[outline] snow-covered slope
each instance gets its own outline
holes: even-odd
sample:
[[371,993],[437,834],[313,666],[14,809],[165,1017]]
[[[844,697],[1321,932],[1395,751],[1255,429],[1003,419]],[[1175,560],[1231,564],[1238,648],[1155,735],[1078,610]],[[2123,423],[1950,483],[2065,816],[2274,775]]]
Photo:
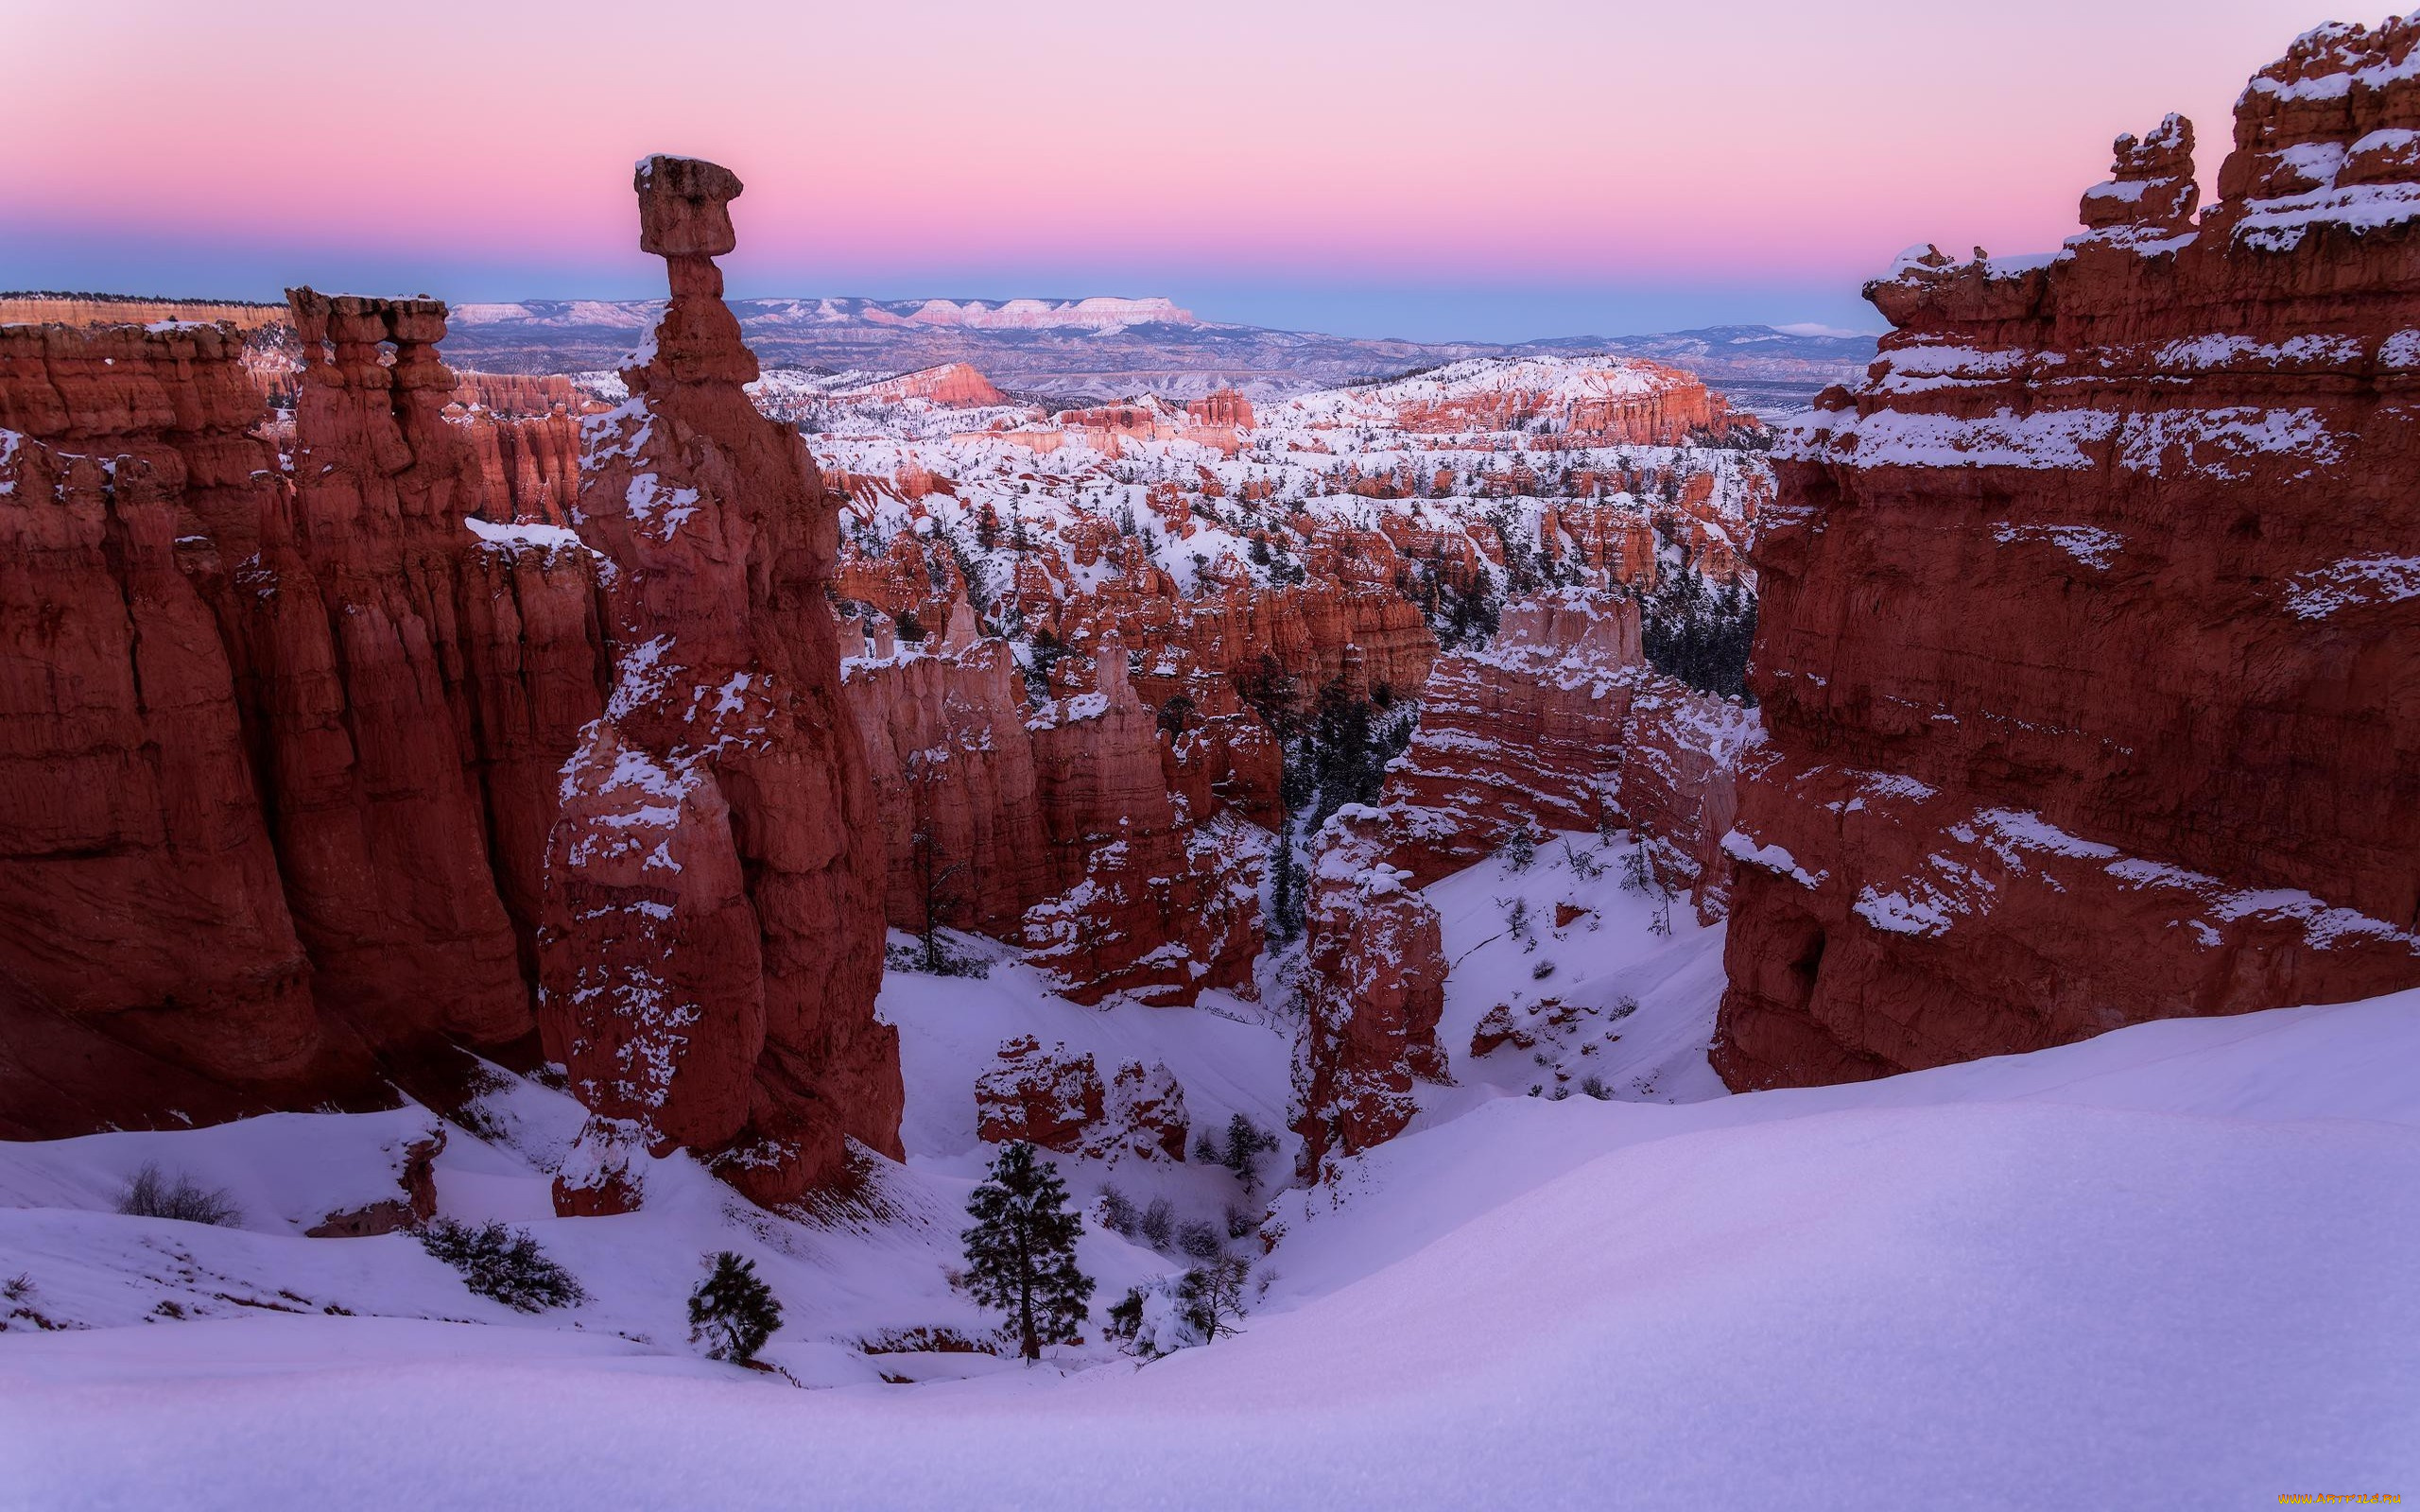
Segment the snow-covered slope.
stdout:
[[[1135,1368],[998,1370],[912,1388],[844,1382],[845,1350],[784,1362],[835,1388],[806,1391],[613,1332],[263,1313],[222,1320],[9,1335],[0,1346],[0,1507],[851,1506],[1636,1505],[1843,1507],[2272,1506],[2283,1491],[2394,1489],[2420,1469],[2420,992],[2359,1004],[2139,1025],[2077,1045],[1853,1086],[1668,1103],[1483,1097],[1369,1154],[1338,1194],[1284,1200],[1270,1297],[1241,1336]],[[75,1285],[37,1246],[182,1248],[206,1266],[228,1246],[307,1246],[338,1271],[392,1249],[451,1284],[407,1240],[311,1241],[49,1209],[0,1213],[0,1272],[34,1257],[38,1291]],[[825,1251],[774,1276],[786,1299],[820,1315],[925,1258],[846,1224],[811,1239]],[[659,1214],[538,1227],[583,1276]],[[945,1202],[942,1173],[909,1170],[903,1205]],[[999,1022],[977,992],[965,998],[970,1045]],[[960,1133],[932,1123],[910,1137],[937,1153]],[[663,1275],[667,1314],[695,1248]],[[910,1017],[949,1012],[942,979]],[[1207,1084],[1221,1051],[1186,1057]]]

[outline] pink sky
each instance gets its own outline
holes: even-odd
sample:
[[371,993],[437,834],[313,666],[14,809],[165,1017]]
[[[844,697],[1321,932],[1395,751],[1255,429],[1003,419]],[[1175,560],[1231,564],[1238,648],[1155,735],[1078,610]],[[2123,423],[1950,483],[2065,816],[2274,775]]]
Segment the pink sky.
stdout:
[[399,277],[455,299],[652,292],[650,270],[634,250],[628,164],[654,149],[715,157],[745,178],[735,292],[1008,295],[1171,292],[1239,319],[1261,292],[1292,311],[1380,289],[1434,296],[1483,326],[1490,289],[1537,307],[1540,290],[1674,292],[1675,311],[1735,300],[1741,318],[1856,318],[1855,284],[1909,241],[2037,250],[2072,230],[2077,194],[2105,172],[2109,138],[2183,109],[2201,126],[2205,180],[2223,150],[2234,94],[2299,31],[2340,11],[2300,0],[2045,0],[2000,6],[1738,0],[1653,6],[1530,0],[1015,7],[928,0],[843,6],[748,0],[415,7],[335,0],[1,0],[0,284],[261,294],[292,278]]

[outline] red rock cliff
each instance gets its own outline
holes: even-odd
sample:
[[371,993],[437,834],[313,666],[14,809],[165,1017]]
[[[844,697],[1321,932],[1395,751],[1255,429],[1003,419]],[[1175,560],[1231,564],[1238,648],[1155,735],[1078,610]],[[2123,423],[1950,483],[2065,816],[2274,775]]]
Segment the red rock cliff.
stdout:
[[393,1065],[446,1041],[502,1048],[528,1035],[538,865],[562,755],[600,700],[594,563],[579,545],[469,529],[470,455],[439,414],[451,380],[434,355],[443,307],[424,301],[329,300],[301,290],[292,309],[313,338],[292,438],[306,473],[295,489],[252,428],[263,416],[233,333],[215,327],[0,330],[0,523],[14,541],[0,567],[0,631],[21,673],[0,682],[0,730],[12,780],[0,786],[0,885],[10,898],[0,937],[0,1128],[38,1136],[389,1096],[373,1054]]
[[2146,139],[2119,138],[2112,181],[2084,196],[2085,231],[2048,262],[1958,261],[1925,249],[1867,291],[1894,328],[1864,386],[1829,392],[1779,453],[1780,493],[1754,549],[1765,591],[1754,674],[1772,739],[1753,765],[1729,849],[1741,860],[1715,1064],[1734,1088],[1832,1081],[2069,1041],[2140,1020],[2354,998],[2420,983],[2420,24],[2320,27],[2254,78],[2240,99],[2218,203],[2194,221],[2189,128],[2173,116]]
[[206,1121],[296,1098],[331,1080],[354,1082],[367,1068],[363,1047],[324,1032],[258,799],[231,657],[205,589],[222,568],[206,522],[226,520],[250,542],[272,496],[273,454],[244,434],[259,404],[237,366],[233,331],[0,327],[0,1136],[52,1137],[164,1118],[171,1107]]
[[795,431],[759,416],[742,387],[757,377],[713,261],[736,244],[727,206],[742,186],[727,169],[694,160],[650,157],[636,171],[644,249],[667,258],[672,300],[624,378],[631,399],[587,424],[578,530],[612,565],[613,693],[562,772],[562,805],[548,842],[541,961],[544,1029],[593,1116],[556,1186],[563,1212],[621,1211],[636,1199],[633,1154],[693,1147],[752,1198],[778,1203],[844,1177],[850,1138],[897,1159],[902,1094],[895,1031],[873,1016],[882,965],[883,847],[858,731],[841,693],[838,650],[823,590],[836,543],[833,506]]

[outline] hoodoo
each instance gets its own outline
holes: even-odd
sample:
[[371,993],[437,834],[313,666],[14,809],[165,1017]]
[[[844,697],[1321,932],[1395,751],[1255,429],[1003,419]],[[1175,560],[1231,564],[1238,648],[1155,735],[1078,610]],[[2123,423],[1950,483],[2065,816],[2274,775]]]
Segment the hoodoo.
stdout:
[[850,1139],[897,1159],[902,1092],[895,1032],[873,1015],[882,965],[883,843],[858,734],[841,693],[838,641],[823,590],[835,547],[834,508],[796,431],[759,416],[743,388],[759,371],[727,306],[715,259],[736,245],[727,203],[742,191],[736,176],[713,163],[657,155],[636,168],[643,249],[666,258],[672,300],[623,374],[631,399],[585,423],[578,531],[606,559],[614,663],[608,703],[562,770],[561,809],[548,842],[541,955],[542,1030],[592,1119],[555,1186],[562,1212],[622,1211],[637,1198],[633,1156],[690,1147],[752,1198],[777,1203],[843,1177]]
[[1714,1064],[1734,1088],[1838,1081],[2070,1041],[2139,1020],[2355,999],[2420,981],[2420,502],[2409,483],[2420,462],[2420,22],[2315,29],[2245,89],[2217,202],[2194,221],[2190,127],[2173,115],[2145,139],[2119,138],[2113,179],[2083,197],[2084,231],[2048,260],[1959,259],[1917,248],[1866,292],[1895,329],[1862,387],[1830,391],[1776,453],[1780,490],[1754,549],[1765,591],[1754,675],[1772,742],[1751,761],[1730,849],[1740,868]]

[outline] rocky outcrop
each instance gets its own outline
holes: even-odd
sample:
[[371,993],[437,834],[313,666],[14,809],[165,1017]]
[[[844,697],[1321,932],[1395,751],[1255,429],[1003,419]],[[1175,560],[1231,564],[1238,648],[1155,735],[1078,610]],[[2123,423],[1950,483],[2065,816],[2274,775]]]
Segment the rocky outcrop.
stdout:
[[894,927],[921,932],[929,921],[1020,941],[1070,998],[1092,1004],[1118,992],[1153,1005],[1191,1005],[1205,987],[1252,992],[1252,963],[1261,948],[1258,887],[1266,834],[1224,807],[1235,752],[1206,732],[1173,743],[1130,687],[1125,652],[1111,640],[1097,657],[1074,656],[1060,663],[1060,696],[1031,709],[1008,642],[976,637],[972,613],[960,600],[939,640],[904,647],[887,619],[871,621],[865,654],[847,662],[845,689],[862,735],[888,853],[886,913]]
[[1402,842],[1393,859],[1422,886],[1492,851],[1515,826],[1539,832],[1598,829],[1616,812],[1625,725],[1636,688],[1651,677],[1641,651],[1638,607],[1632,598],[1569,589],[1506,608],[1497,636],[1485,647],[1440,656],[1421,692],[1421,714],[1411,744],[1388,775],[1384,803],[1397,816]]
[[1736,823],[1741,770],[1766,740],[1760,713],[1659,676],[1640,680],[1634,690],[1621,732],[1617,797],[1620,819],[1644,851],[1649,875],[1664,893],[1690,898],[1699,921],[1709,925],[1728,916],[1735,862],[1722,844]]
[[994,1143],[1022,1140],[1052,1151],[1105,1159],[1184,1160],[1189,1125],[1182,1088],[1165,1064],[1127,1060],[1120,1065],[1105,1091],[1092,1054],[1073,1052],[1062,1042],[1044,1049],[1034,1037],[1021,1036],[1004,1041],[993,1064],[977,1079],[977,1138]]
[[1185,412],[1202,425],[1222,428],[1238,436],[1251,431],[1256,422],[1253,409],[1248,397],[1232,387],[1219,389],[1201,398],[1187,401],[1184,405]]
[[1252,425],[1251,405],[1239,395],[1226,390],[1183,405],[1149,394],[1126,403],[1060,411],[1046,421],[1007,429],[966,434],[959,439],[995,441],[1045,454],[1071,445],[1087,447],[1106,457],[1120,457],[1136,452],[1134,443],[1178,441],[1207,447],[1233,457]]
[[1099,1145],[1106,1154],[1184,1162],[1191,1125],[1182,1087],[1165,1063],[1129,1060],[1121,1064],[1108,1087],[1104,1106],[1105,1137]]
[[540,375],[458,370],[450,401],[465,410],[486,410],[500,416],[545,415],[559,409],[573,411],[604,407],[586,400],[566,376],[559,374]]
[[326,1215],[320,1223],[305,1230],[306,1238],[350,1238],[370,1237],[409,1229],[432,1220],[438,1211],[434,1161],[448,1142],[444,1125],[432,1122],[424,1134],[389,1147],[396,1165],[396,1179],[402,1194]]
[[1693,899],[1701,919],[1711,923],[1726,912],[1732,862],[1720,847],[1734,819],[1738,763],[1763,740],[1756,713],[1653,672],[1641,652],[1637,602],[1628,596],[1566,588],[1507,608],[1493,643],[1440,657],[1421,696],[1421,713],[1410,746],[1390,770],[1382,799],[1400,839],[1392,860],[1423,886],[1494,851],[1515,828],[1538,836],[1550,832],[1627,827],[1646,850],[1658,884]]
[[1580,362],[1552,358],[1500,362],[1482,359],[1457,363],[1392,382],[1319,395],[1299,403],[1313,410],[1313,425],[1382,425],[1422,436],[1537,430],[1575,443],[1678,445],[1699,437],[1721,437],[1737,426],[1754,431],[1756,421],[1732,415],[1725,401],[1690,372],[1641,358],[1604,357]]
[[1092,1055],[1072,1052],[1062,1042],[1044,1050],[1035,1038],[1022,1035],[1003,1042],[992,1065],[979,1075],[975,1086],[978,1138],[989,1143],[1026,1142],[1061,1153],[1075,1153],[1100,1125],[1103,1114],[1103,1087]]
[[272,453],[244,434],[259,405],[235,363],[236,338],[216,327],[169,331],[0,328],[0,1134],[32,1139],[145,1125],[177,1108],[199,1119],[220,1119],[366,1079],[367,1048],[321,1022],[262,812],[232,656],[210,593],[227,568],[210,524],[226,522],[234,552],[248,551],[274,500]]
[[[861,737],[887,852],[885,914],[892,927],[919,933],[931,921],[1002,937],[1015,936],[1027,909],[1059,889],[1043,822],[1025,688],[1007,643],[993,638],[962,645],[901,648],[886,621],[880,642],[846,661],[844,690]],[[843,637],[865,635],[855,622],[843,622]]]
[[562,769],[561,806],[548,837],[540,954],[543,1029],[592,1118],[555,1185],[560,1211],[619,1211],[634,1201],[632,1156],[690,1147],[754,1200],[777,1204],[843,1178],[850,1139],[898,1159],[902,1094],[895,1031],[873,1015],[881,967],[883,853],[860,739],[840,689],[838,643],[823,592],[835,545],[833,507],[795,431],[758,416],[743,388],[758,372],[726,305],[716,258],[735,245],[727,205],[741,190],[736,177],[712,163],[654,156],[637,168],[642,249],[667,259],[672,300],[624,377],[629,402],[586,422],[578,530],[606,561],[614,672],[607,705]]
[[2191,133],[2180,120],[2118,144],[2112,180],[2084,197],[2085,230],[2053,258],[2006,261],[1915,249],[1867,292],[1894,328],[1865,385],[1829,393],[1777,454],[1781,490],[1754,548],[1765,593],[1754,666],[1772,741],[1752,759],[1729,850],[1740,860],[1715,1065],[1734,1088],[1832,1081],[2061,1043],[2140,1020],[2366,997],[2420,981],[2420,504],[2408,484],[2420,465],[2420,195],[2418,24],[2319,27],[2243,93],[2217,202],[2192,222]]
[[88,294],[32,295],[0,296],[0,325],[58,323],[78,328],[123,324],[150,325],[163,323],[230,324],[239,331],[253,331],[285,322],[288,311],[284,303],[226,301],[153,300]]
[[459,372],[445,415],[462,428],[476,457],[481,485],[476,513],[489,521],[565,524],[578,495],[580,446],[579,416],[604,407],[576,391],[566,377]]
[[569,410],[559,409],[543,415],[499,415],[483,410],[464,411],[457,418],[475,456],[480,479],[479,516],[490,521],[564,524],[578,497],[579,444],[579,417]]
[[[372,1040],[505,1043],[527,1032],[531,1011],[519,944],[489,852],[491,795],[481,789],[473,711],[453,656],[477,658],[457,627],[459,569],[484,570],[463,521],[477,498],[471,452],[441,414],[453,379],[435,353],[445,313],[435,301],[329,298],[302,288],[289,296],[307,363],[296,420],[292,511],[268,515],[254,564],[237,576],[251,592],[246,650],[262,712],[262,792],[296,929],[314,964],[314,993]],[[499,806],[546,808],[543,790],[493,794]],[[584,606],[590,589],[584,569],[567,586]]]
[[1447,1081],[1446,1057],[1436,1038],[1448,966],[1443,954],[1441,918],[1402,871],[1386,861],[1395,843],[1385,814],[1365,806],[1349,804],[1337,812],[1316,837],[1307,885],[1307,941],[1299,985],[1305,1020],[1294,1059],[1295,1131],[1303,1141],[1297,1174],[1308,1184],[1324,1179],[1336,1160],[1394,1137],[1415,1113],[1414,1080]]
[[1062,892],[1028,912],[1023,930],[1029,961],[1059,977],[1066,996],[1093,1004],[1117,991],[1153,1005],[1189,1003],[1206,987],[1252,994],[1253,961],[1261,949],[1260,874],[1267,834],[1232,815],[1211,814],[1198,819],[1167,785],[1164,735],[1129,681],[1126,652],[1112,635],[1091,656],[1091,687],[1070,689],[1028,722],[1046,831]]

